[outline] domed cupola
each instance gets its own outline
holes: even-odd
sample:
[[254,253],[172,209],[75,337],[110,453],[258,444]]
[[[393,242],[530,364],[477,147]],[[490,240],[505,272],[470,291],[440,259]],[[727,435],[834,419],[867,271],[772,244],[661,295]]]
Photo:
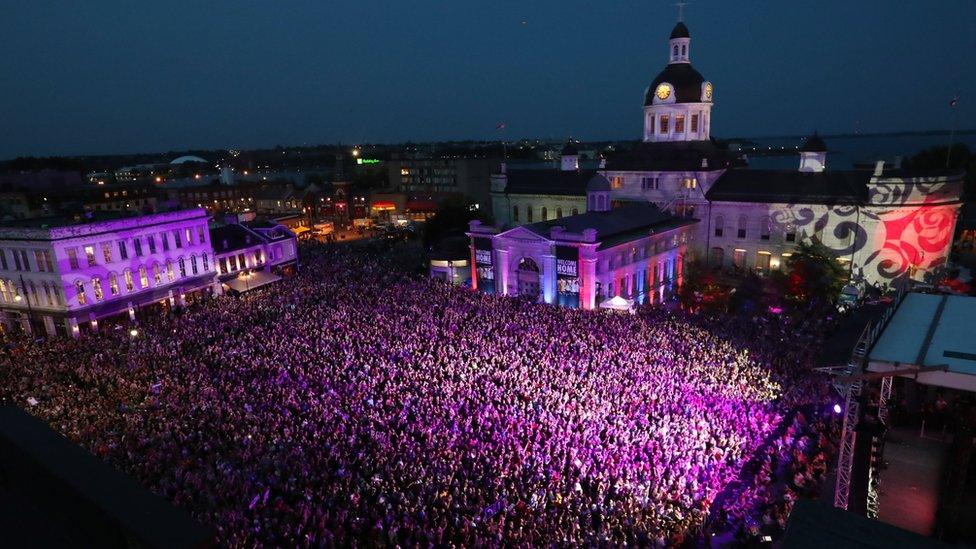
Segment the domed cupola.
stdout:
[[669,40],[669,63],[654,79],[646,90],[644,100],[645,122],[644,141],[691,141],[708,140],[713,87],[690,63],[690,33],[684,22],[678,22],[672,31]]

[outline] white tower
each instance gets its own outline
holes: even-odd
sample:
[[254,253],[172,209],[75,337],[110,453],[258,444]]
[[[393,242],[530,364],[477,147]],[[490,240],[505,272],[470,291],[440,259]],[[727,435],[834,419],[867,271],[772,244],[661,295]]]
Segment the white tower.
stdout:
[[668,48],[668,65],[652,82],[645,92],[644,111],[644,142],[700,141],[709,139],[713,86],[690,64],[690,34],[684,22],[678,22],[671,32]]
[[570,141],[561,149],[561,170],[566,171],[579,170],[579,155],[577,147]]
[[800,160],[799,171],[817,173],[825,171],[827,148],[825,142],[815,133],[806,139],[800,150]]

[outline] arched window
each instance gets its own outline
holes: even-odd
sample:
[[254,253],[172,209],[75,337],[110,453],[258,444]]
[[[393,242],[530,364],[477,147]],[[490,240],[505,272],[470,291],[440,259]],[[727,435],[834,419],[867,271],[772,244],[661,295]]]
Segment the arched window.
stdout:
[[544,207],[544,205],[541,209],[541,219],[542,221],[546,221],[547,219],[547,207]]
[[161,271],[158,263],[154,263],[152,266],[153,277],[153,281],[154,285],[158,285],[162,283]]
[[1,280],[0,281],[0,296],[4,302],[10,301],[9,300],[8,292],[7,287],[5,281]]
[[85,284],[83,280],[77,280],[75,283],[75,287],[76,291],[77,301],[79,305],[86,305],[87,299],[85,289]]
[[573,216],[578,215],[578,210],[577,208],[573,208],[571,212]]
[[760,240],[766,241],[770,240],[771,228],[771,220],[768,216],[761,219],[760,232]]
[[674,45],[673,50],[673,57],[676,58],[677,58],[678,54],[678,45]]
[[143,265],[139,267],[139,272],[140,288],[148,288],[149,284],[148,276],[146,267]]
[[724,234],[724,217],[720,215],[715,217],[714,226],[714,237],[722,237]]
[[187,276],[186,271],[185,257],[180,257],[178,260],[179,269],[181,278],[185,278]]
[[110,293],[114,296],[119,294],[120,292],[117,275],[114,271],[109,274],[109,279]]
[[519,220],[519,209],[517,205],[516,205],[514,206],[513,207],[513,222],[518,222]]
[[741,215],[738,220],[737,238],[741,239],[745,239],[746,235],[747,219],[745,215]]
[[175,271],[172,260],[166,260],[166,265],[167,281],[175,281]]
[[527,216],[527,220],[529,223],[533,222],[533,208],[530,204],[526,209]]
[[132,292],[134,288],[134,285],[132,273],[130,269],[125,269],[123,273],[125,287],[127,292]]
[[191,260],[190,258],[191,266],[191,267],[193,275],[197,275],[198,274],[198,270],[197,259],[196,255],[191,255]]
[[682,57],[683,57],[687,55],[687,45],[684,45],[684,43],[681,47],[681,51]]
[[562,217],[562,211],[561,207],[557,207],[556,212],[556,217],[557,219]]
[[207,253],[203,253],[201,257],[202,257],[203,271],[208,273],[209,269],[209,261]]

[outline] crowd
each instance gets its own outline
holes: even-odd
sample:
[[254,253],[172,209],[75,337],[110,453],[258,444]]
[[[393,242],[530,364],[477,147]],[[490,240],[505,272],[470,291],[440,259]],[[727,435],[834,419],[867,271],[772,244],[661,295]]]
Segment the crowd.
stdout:
[[[776,319],[746,322],[699,317],[664,309],[647,309],[634,316],[564,309],[475,293],[404,273],[394,253],[315,245],[304,248],[301,273],[282,282],[241,296],[223,296],[142,325],[135,339],[124,330],[110,330],[75,341],[27,343],[0,358],[0,404],[15,403],[218,530],[219,542],[232,546],[329,546],[356,540],[365,545],[631,544],[665,546],[690,540],[713,513],[728,527],[788,514],[777,475],[785,468],[810,488],[823,466],[825,445],[818,437],[826,420],[804,417],[795,410],[825,400],[825,381],[808,372],[818,337],[801,335]],[[769,461],[741,492],[724,498],[714,510],[716,498],[757,455]]]

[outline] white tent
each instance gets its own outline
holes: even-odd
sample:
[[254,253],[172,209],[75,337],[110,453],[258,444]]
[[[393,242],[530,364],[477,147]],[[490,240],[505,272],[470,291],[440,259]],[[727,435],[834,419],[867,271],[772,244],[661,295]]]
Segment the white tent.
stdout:
[[626,299],[620,296],[616,296],[606,300],[600,304],[600,308],[613,310],[617,311],[634,312],[634,300]]

